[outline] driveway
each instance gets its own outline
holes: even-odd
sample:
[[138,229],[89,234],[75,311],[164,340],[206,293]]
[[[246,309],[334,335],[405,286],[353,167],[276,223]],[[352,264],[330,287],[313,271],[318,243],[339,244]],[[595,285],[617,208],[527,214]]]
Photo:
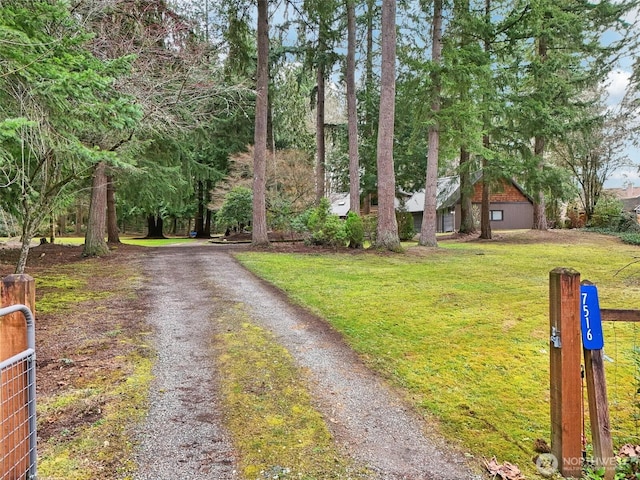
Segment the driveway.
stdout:
[[411,479],[463,480],[481,478],[469,470],[461,455],[452,451],[404,401],[374,373],[370,371],[327,323],[303,309],[289,303],[281,292],[257,278],[236,262],[231,254],[236,247],[207,245],[192,247],[175,246],[156,249],[146,260],[145,271],[148,277],[152,308],[147,321],[155,327],[155,345],[158,352],[149,416],[140,433],[137,480],[237,479],[235,452],[222,418],[216,378],[222,374],[217,368],[211,343],[216,332],[215,319],[226,302],[240,303],[256,325],[272,331],[278,342],[290,352],[298,366],[308,374],[308,387],[339,448],[359,464],[367,466],[373,473],[371,478],[382,480]]

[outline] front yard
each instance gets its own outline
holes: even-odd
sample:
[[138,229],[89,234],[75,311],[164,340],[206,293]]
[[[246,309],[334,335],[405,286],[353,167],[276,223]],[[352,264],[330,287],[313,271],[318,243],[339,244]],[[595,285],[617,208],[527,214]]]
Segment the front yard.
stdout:
[[[443,433],[475,457],[493,457],[519,464],[525,473],[535,473],[533,443],[538,437],[549,441],[549,354],[548,273],[557,266],[573,267],[599,287],[601,308],[637,308],[640,304],[640,264],[632,264],[640,252],[638,247],[626,245],[612,237],[574,231],[540,233],[527,231],[499,235],[497,241],[442,241],[435,251],[412,247],[403,255],[300,253],[239,253],[241,263],[287,292],[291,298],[328,319],[369,364],[406,393],[407,398],[425,414],[439,419]],[[605,352],[611,360],[606,366],[614,441],[618,446],[628,442],[638,443],[640,432],[637,419],[638,386],[635,348],[640,342],[635,324],[606,324],[605,329]]]

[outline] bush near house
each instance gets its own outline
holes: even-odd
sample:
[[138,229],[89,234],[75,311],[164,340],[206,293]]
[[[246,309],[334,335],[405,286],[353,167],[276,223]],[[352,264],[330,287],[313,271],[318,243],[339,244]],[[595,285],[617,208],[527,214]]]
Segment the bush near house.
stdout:
[[361,217],[353,212],[349,212],[346,219],[345,223],[345,227],[347,238],[349,242],[348,246],[351,248],[363,248],[364,238],[364,225],[362,217]]

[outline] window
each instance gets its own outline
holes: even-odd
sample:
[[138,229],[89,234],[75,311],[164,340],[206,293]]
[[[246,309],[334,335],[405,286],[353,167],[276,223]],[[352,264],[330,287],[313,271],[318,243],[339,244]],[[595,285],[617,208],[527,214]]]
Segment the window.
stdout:
[[503,210],[491,210],[490,213],[490,220],[493,221],[503,221]]

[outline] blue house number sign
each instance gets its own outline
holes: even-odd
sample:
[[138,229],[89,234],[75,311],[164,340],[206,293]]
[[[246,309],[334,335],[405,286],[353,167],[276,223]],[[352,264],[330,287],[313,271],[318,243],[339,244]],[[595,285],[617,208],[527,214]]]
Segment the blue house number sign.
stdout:
[[597,289],[596,285],[581,285],[581,326],[583,345],[585,349],[592,350],[602,349],[604,345],[603,335],[600,311]]

